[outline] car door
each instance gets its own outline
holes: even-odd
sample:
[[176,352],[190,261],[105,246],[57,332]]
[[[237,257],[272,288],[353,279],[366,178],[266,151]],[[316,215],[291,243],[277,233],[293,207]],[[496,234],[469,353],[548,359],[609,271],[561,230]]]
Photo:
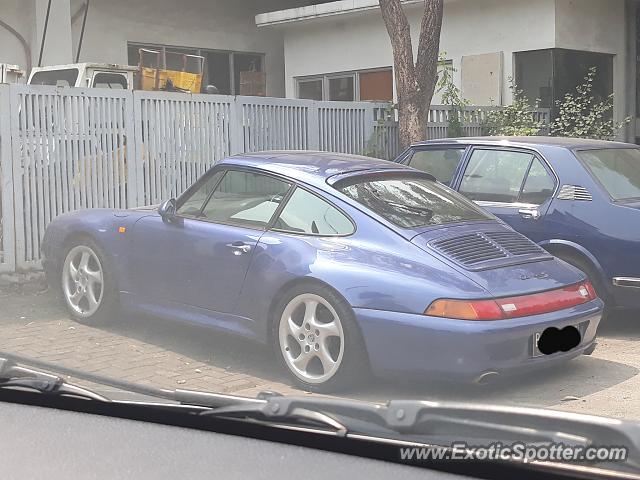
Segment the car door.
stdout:
[[503,220],[516,230],[536,241],[544,240],[544,217],[547,211],[556,186],[555,177],[546,163],[536,152],[518,149],[504,149],[484,147],[477,147],[472,149],[462,170],[461,179],[456,184],[457,189],[464,195]]
[[420,146],[412,147],[411,151],[399,162],[432,175],[440,182],[446,185],[451,185],[462,160],[466,149],[466,146]]
[[273,177],[247,170],[227,169],[218,169],[201,180],[179,200],[175,218],[167,222],[158,215],[145,217],[136,223],[133,235],[135,288],[138,295],[161,302],[171,302],[224,313],[232,313],[238,299],[255,247],[279,204],[291,187],[289,183]]
[[346,214],[325,198],[301,186],[297,186],[270,228],[261,238],[249,271],[243,292],[244,297],[253,299],[253,302],[239,302],[238,307],[238,315],[248,318],[258,318],[264,314],[259,309],[270,302],[281,285],[280,281],[271,282],[264,279],[269,279],[304,276],[314,269],[314,265],[318,259],[319,252],[334,252],[330,255],[339,255],[339,252],[346,252],[344,243],[339,242],[354,233],[356,228],[354,223]]

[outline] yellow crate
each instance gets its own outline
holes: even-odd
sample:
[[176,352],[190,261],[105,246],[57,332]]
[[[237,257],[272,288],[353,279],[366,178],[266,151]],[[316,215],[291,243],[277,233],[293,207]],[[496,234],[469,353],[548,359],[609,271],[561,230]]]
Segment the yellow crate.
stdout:
[[141,67],[141,86],[142,90],[165,90],[167,79],[171,79],[174,87],[194,93],[200,93],[202,85],[203,74],[192,73],[170,70],[165,70],[146,67]]

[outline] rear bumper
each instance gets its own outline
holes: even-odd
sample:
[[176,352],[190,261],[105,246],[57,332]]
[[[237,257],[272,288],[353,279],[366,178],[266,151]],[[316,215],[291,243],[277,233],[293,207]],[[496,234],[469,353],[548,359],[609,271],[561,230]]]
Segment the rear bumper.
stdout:
[[[598,299],[591,302],[557,312],[516,319],[486,322],[445,319],[420,315],[361,309],[354,309],[365,341],[373,373],[379,376],[417,378],[431,377],[469,381],[488,371],[507,374],[547,367],[571,359],[588,351],[593,347],[604,304]],[[549,327],[563,328],[570,325],[580,325],[584,327],[581,343],[571,351],[533,357],[533,336]]]

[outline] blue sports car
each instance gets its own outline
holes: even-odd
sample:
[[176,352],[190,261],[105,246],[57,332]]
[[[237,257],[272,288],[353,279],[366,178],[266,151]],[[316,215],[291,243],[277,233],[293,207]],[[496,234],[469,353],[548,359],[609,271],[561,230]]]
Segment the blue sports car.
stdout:
[[70,315],[86,323],[113,318],[114,308],[165,317],[177,321],[203,324],[270,344],[292,378],[306,389],[324,391],[343,387],[371,371],[378,376],[440,377],[482,381],[496,375],[555,364],[593,350],[603,305],[583,273],[559,260],[449,188],[435,181],[431,175],[391,162],[349,155],[309,152],[273,152],[235,156],[219,162],[181,196],[164,202],[158,209],[88,210],[61,215],[48,226],[42,246],[47,277],[59,287]]
[[640,148],[636,145],[605,141],[549,137],[482,137],[437,140],[415,143],[396,160],[429,173],[495,215],[554,255],[579,268],[590,278],[599,296],[610,307],[640,308],[640,239],[638,227],[640,216]]

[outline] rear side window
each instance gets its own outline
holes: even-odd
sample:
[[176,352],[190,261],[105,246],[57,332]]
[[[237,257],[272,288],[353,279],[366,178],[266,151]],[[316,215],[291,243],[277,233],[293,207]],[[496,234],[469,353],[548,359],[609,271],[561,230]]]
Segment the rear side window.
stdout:
[[487,201],[507,203],[513,203],[518,201],[523,182],[532,161],[535,158],[533,154],[506,150],[494,150],[478,149],[473,152],[465,171],[459,191],[468,198],[475,201]]
[[274,225],[274,229],[295,233],[327,236],[348,235],[354,232],[354,227],[351,221],[335,207],[319,197],[301,188],[297,188],[292,195]]
[[579,158],[587,168],[591,175],[596,178],[614,200],[620,200],[640,198],[640,149],[631,148],[619,149],[608,149],[581,151],[577,152]]
[[413,153],[409,162],[409,166],[430,174],[434,176],[439,181],[447,185],[450,185],[456,170],[464,153],[464,148],[449,148],[445,149],[434,149],[418,150]]
[[519,200],[520,203],[539,205],[543,204],[546,200],[550,198],[555,188],[555,180],[549,173],[538,158],[534,158],[533,162],[530,169],[521,194]]
[[492,219],[492,217],[461,196],[444,186],[424,177],[401,174],[396,174],[392,176],[365,176],[358,179],[350,179],[336,184],[336,188],[351,198],[390,222],[402,228],[412,228],[468,221]]

